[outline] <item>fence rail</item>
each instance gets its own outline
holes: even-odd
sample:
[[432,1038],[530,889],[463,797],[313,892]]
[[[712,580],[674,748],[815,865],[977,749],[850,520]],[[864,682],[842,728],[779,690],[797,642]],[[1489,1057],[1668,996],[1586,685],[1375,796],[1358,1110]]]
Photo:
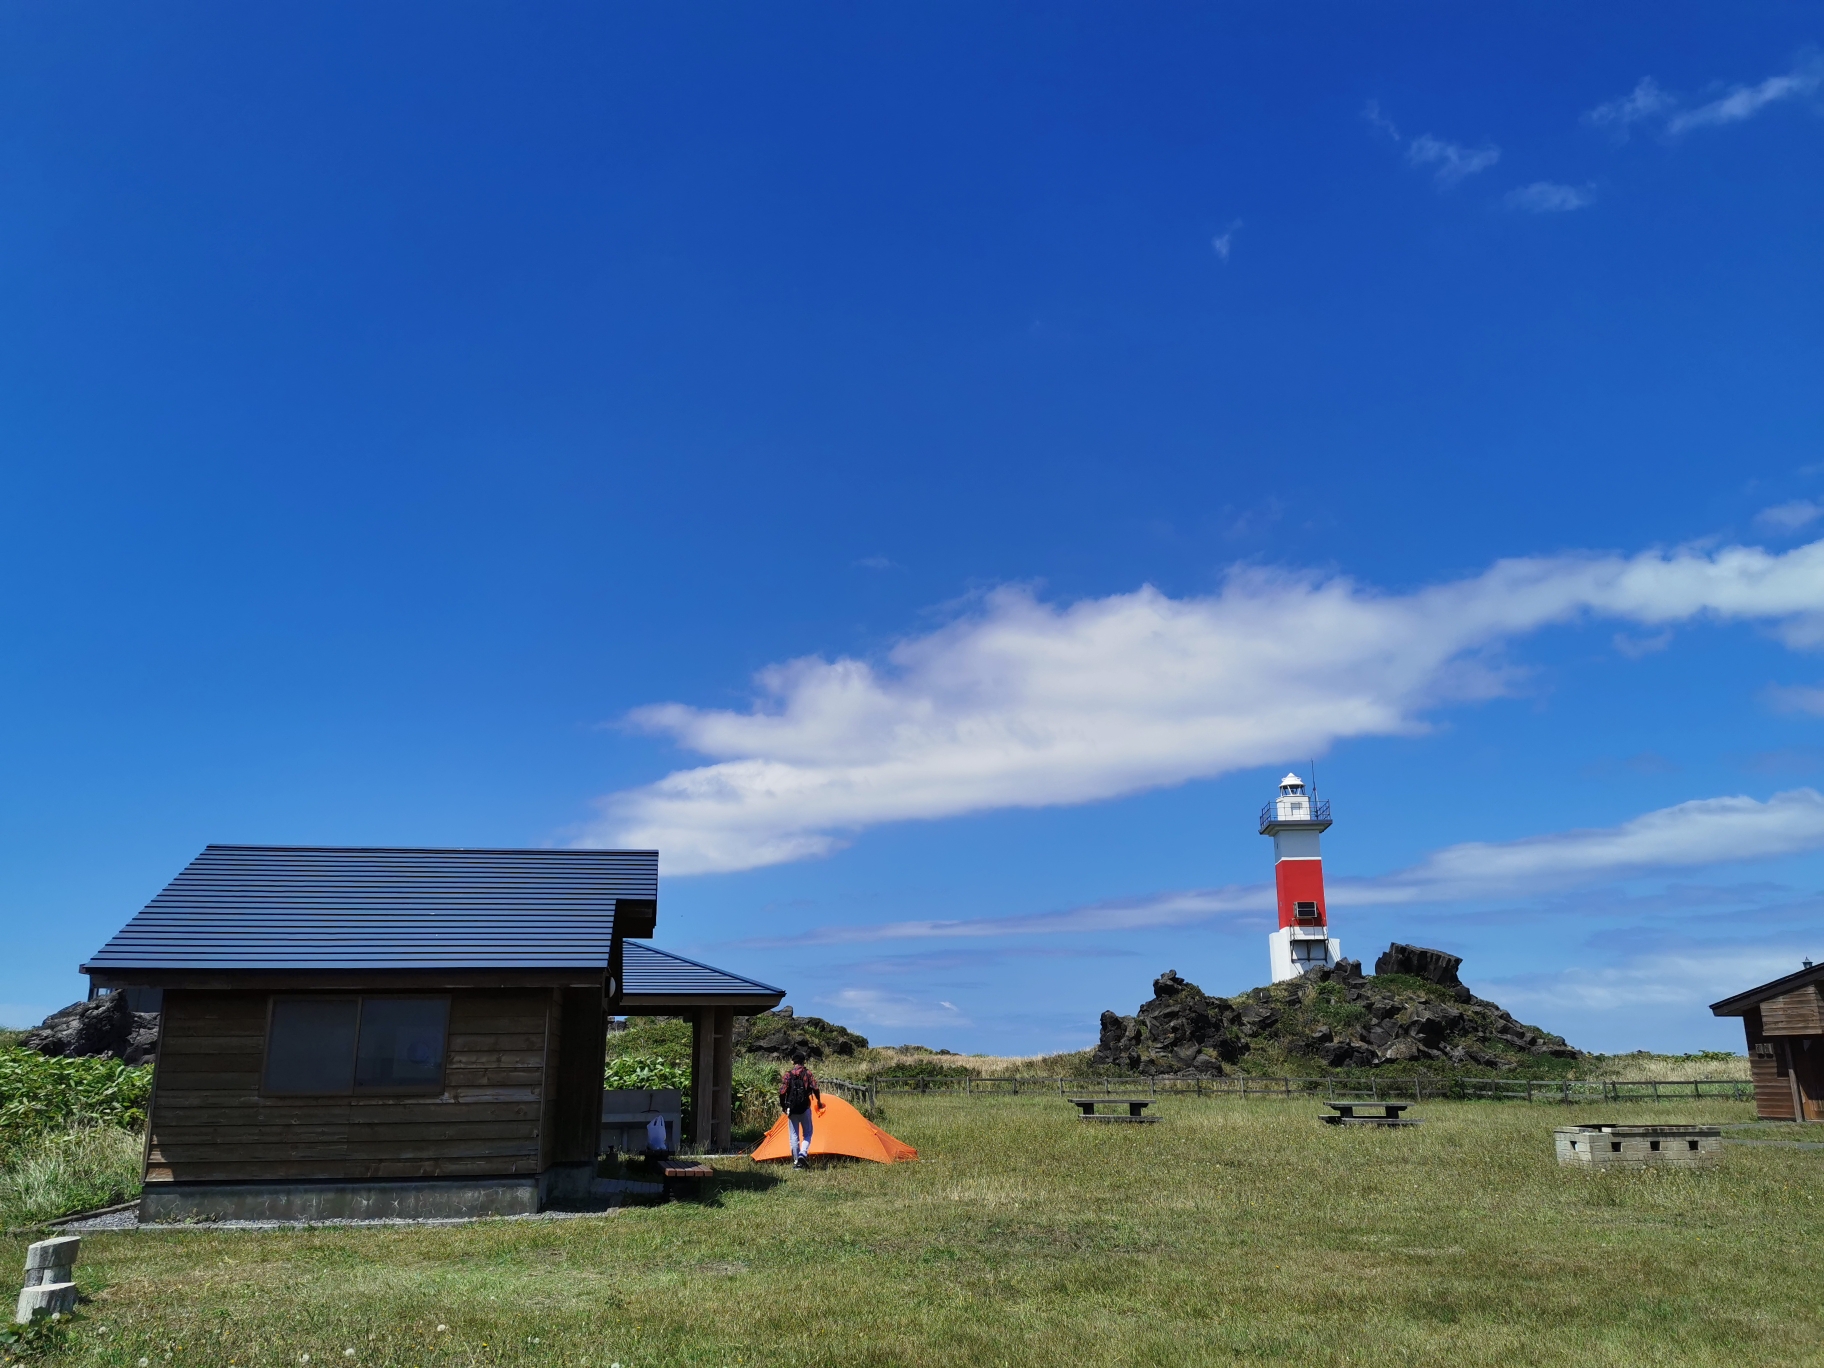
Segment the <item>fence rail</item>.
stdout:
[[1010,1077],[884,1077],[861,1082],[825,1079],[821,1085],[865,1110],[873,1110],[881,1094],[904,1093],[995,1097],[1037,1094],[1118,1096],[1139,1092],[1152,1097],[1178,1095],[1264,1099],[1306,1096],[1348,1101],[1502,1100],[1567,1104],[1583,1102],[1663,1102],[1712,1098],[1753,1100],[1753,1085],[1750,1080],[1714,1079],[1673,1081],[1478,1079],[1421,1076],[1380,1079],[1226,1076],[1207,1078],[1137,1077],[1130,1078]]

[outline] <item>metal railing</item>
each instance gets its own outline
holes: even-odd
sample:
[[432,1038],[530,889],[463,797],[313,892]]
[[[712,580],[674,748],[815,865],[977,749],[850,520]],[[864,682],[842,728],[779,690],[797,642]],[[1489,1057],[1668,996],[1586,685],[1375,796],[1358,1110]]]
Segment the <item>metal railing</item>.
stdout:
[[1381,1079],[1290,1077],[1275,1078],[1231,1075],[1211,1078],[1135,1077],[880,1077],[860,1083],[826,1078],[821,1085],[867,1111],[875,1107],[881,1094],[928,1094],[994,1097],[1040,1094],[1116,1096],[1139,1092],[1151,1097],[1181,1095],[1254,1099],[1309,1097],[1331,1100],[1485,1100],[1570,1103],[1660,1102],[1714,1098],[1742,1101],[1754,1098],[1750,1080],[1714,1079],[1672,1081],[1505,1079],[1479,1079],[1419,1076]]
[[1271,824],[1277,822],[1323,822],[1327,823],[1331,821],[1331,800],[1312,800],[1308,805],[1308,814],[1303,816],[1279,816],[1278,811],[1279,800],[1272,800],[1262,807],[1259,825],[1263,831]]

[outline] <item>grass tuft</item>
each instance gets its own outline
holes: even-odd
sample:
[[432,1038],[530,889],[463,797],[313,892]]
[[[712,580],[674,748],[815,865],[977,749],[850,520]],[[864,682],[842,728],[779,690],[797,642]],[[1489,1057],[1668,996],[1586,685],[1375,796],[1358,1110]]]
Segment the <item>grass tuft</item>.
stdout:
[[13,1150],[0,1170],[0,1227],[13,1228],[38,1224],[55,1217],[114,1204],[135,1197],[140,1189],[143,1135],[114,1126],[97,1126],[40,1135]]

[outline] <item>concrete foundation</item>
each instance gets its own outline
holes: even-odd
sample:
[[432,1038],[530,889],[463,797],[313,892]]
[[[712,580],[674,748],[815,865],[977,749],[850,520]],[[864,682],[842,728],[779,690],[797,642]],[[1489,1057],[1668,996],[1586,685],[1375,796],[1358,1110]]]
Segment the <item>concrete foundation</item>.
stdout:
[[594,1165],[573,1165],[536,1176],[348,1183],[148,1183],[138,1207],[141,1224],[229,1221],[294,1221],[456,1218],[532,1214],[551,1202],[589,1197]]
[[1554,1129],[1555,1149],[1559,1163],[1593,1168],[1665,1166],[1682,1167],[1711,1167],[1720,1160],[1722,1145],[1720,1128],[1714,1126],[1667,1124],[1642,1125],[1595,1124]]

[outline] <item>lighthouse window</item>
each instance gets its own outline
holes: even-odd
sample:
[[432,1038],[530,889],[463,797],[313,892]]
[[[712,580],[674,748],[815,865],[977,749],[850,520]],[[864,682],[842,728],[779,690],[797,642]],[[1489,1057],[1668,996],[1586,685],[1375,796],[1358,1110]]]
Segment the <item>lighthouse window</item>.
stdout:
[[1295,905],[1295,911],[1297,919],[1315,919],[1317,915],[1317,904],[1313,901],[1298,901]]

